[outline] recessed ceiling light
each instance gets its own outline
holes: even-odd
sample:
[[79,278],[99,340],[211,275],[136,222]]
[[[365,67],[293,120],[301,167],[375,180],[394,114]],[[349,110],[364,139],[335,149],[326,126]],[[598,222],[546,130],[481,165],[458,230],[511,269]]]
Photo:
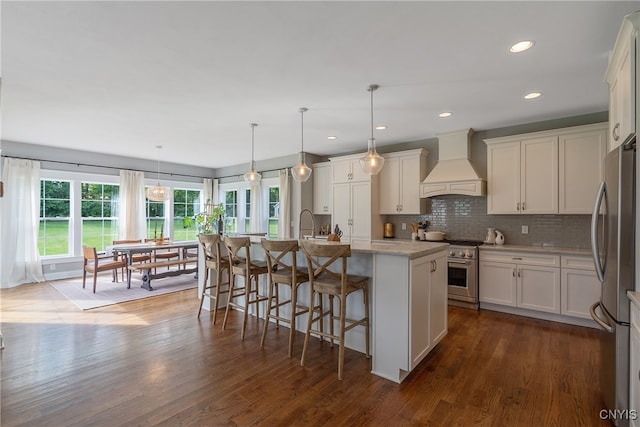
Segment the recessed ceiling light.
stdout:
[[327,139],[330,140],[336,140],[337,138],[337,136],[328,136]]
[[515,53],[519,53],[527,50],[531,48],[536,43],[533,41],[529,40],[525,40],[517,43],[516,43],[509,48],[510,52]]
[[543,94],[539,92],[531,92],[524,95],[524,99],[530,100],[531,99],[535,99],[541,96]]
[[452,112],[440,112],[438,116],[442,118],[450,117],[452,114]]
[[380,126],[376,126],[375,129],[378,130],[386,130],[387,128],[387,126],[385,125],[378,125]]

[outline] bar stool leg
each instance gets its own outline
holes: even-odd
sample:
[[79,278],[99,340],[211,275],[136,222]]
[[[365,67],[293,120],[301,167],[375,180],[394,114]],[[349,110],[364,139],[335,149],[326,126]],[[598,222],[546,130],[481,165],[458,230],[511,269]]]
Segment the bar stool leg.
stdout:
[[[342,381],[342,377],[344,365],[344,352],[345,330],[346,308],[346,302],[342,299],[346,299],[346,295],[344,298],[339,297],[338,299],[340,303],[340,316],[339,347],[339,356],[338,375],[338,379]],[[333,336],[333,330],[332,333]]]
[[[200,318],[202,308],[206,290],[207,288],[208,276],[209,272],[209,268],[205,267],[203,285],[203,289],[201,294],[199,308],[197,316],[197,318]],[[215,316],[214,318],[214,323],[215,321]]]
[[268,279],[269,285],[267,301],[267,306],[264,326],[263,327],[263,331],[260,343],[260,347],[264,347],[264,343],[268,327],[270,314],[272,309],[273,289],[274,284],[271,279]]
[[368,287],[363,288],[364,304],[366,322],[365,331],[366,335],[365,339],[366,343],[366,357],[370,359],[370,328],[369,305]]

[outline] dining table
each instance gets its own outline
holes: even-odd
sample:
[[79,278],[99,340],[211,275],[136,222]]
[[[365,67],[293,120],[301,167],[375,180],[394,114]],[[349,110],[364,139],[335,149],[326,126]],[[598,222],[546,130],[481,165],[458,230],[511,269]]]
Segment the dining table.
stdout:
[[[143,283],[141,287],[150,291],[154,289],[151,286],[151,280],[155,279],[192,273],[197,274],[198,267],[187,268],[188,256],[188,251],[191,249],[199,250],[199,243],[196,239],[188,241],[165,241],[161,243],[152,241],[141,243],[134,243],[111,245],[106,247],[106,253],[111,256],[125,255],[127,262],[127,288],[131,288],[131,281],[132,271],[135,269],[141,270],[143,274]],[[138,254],[151,254],[161,250],[167,250],[170,249],[178,249],[179,255],[179,259],[175,261],[157,262],[149,263],[149,267],[160,264],[165,266],[177,265],[178,269],[169,269],[165,271],[156,272],[156,268],[145,268],[145,263],[140,263],[133,267],[133,255]],[[150,270],[154,270],[153,274]]]

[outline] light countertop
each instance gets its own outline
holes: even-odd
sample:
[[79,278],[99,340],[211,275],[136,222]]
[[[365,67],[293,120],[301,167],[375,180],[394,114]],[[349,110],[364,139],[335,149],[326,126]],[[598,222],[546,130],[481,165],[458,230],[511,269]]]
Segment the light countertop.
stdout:
[[640,292],[636,291],[627,291],[627,295],[628,297],[635,306],[640,310]]
[[591,249],[585,249],[550,246],[526,245],[510,245],[507,244],[503,245],[482,245],[478,248],[483,251],[517,251],[535,253],[540,253],[564,255],[591,255]]
[[[448,247],[448,243],[431,242],[421,241],[413,241],[409,239],[392,239],[388,240],[375,240],[365,243],[357,242],[351,243],[352,252],[381,254],[390,255],[405,256],[411,259],[418,258],[438,252]],[[317,241],[313,243],[326,244],[339,244],[339,242]]]

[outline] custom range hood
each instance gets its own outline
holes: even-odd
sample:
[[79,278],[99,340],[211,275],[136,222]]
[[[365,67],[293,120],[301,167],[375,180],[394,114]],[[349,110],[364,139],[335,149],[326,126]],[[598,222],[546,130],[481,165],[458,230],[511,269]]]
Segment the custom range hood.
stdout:
[[486,195],[486,181],[481,178],[470,163],[470,138],[473,133],[472,129],[456,131],[438,134],[439,156],[438,162],[431,172],[420,185],[420,197],[424,198],[442,195],[453,194],[477,196]]

